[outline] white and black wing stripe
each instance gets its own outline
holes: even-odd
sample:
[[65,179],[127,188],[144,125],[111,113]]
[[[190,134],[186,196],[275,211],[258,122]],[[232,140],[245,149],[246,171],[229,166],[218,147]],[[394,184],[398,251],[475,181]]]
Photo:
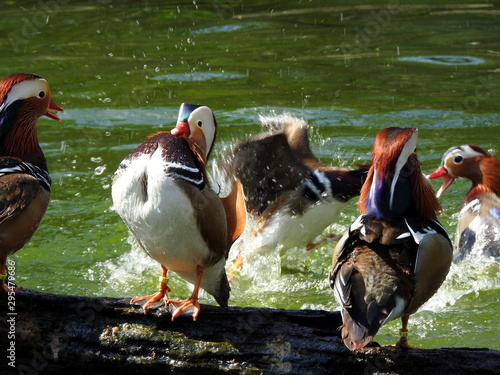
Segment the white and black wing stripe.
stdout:
[[51,188],[51,179],[48,171],[42,168],[30,163],[23,162],[13,159],[5,159],[0,161],[0,177],[11,174],[19,173],[23,173],[28,174],[36,178],[39,182],[46,190],[50,192]]
[[406,224],[412,236],[417,244],[420,244],[424,236],[432,233],[436,233],[440,234],[447,239],[451,247],[451,241],[446,231],[442,225],[438,221],[434,220],[427,220],[423,221],[419,218],[404,218]]
[[304,195],[309,198],[313,200],[331,200],[333,197],[332,191],[331,184],[330,180],[320,171],[316,170],[311,172],[309,176],[305,182]]
[[[170,178],[184,181],[192,185],[201,190],[204,189],[206,182],[204,172],[200,169],[199,165],[196,161],[195,157],[187,142],[184,138],[178,137],[169,133],[164,132],[157,134],[141,144],[126,157],[120,164],[116,172],[117,176],[129,168],[146,168],[146,165],[151,159],[153,154],[161,155],[163,173]],[[146,164],[142,162],[136,163],[139,160],[147,160]]]
[[333,167],[320,170],[319,169],[311,171],[304,183],[304,196],[314,201],[335,201],[346,202],[355,196],[359,195],[362,186],[367,174],[368,167],[361,167],[357,169],[349,170]]
[[198,168],[178,163],[172,162],[165,162],[165,171],[166,175],[171,177],[175,179],[179,179],[187,182],[192,185],[201,190],[205,187],[205,183],[203,174]]

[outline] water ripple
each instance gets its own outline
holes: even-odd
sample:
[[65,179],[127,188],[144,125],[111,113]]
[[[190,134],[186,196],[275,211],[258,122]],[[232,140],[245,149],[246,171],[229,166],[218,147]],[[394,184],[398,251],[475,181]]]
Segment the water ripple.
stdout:
[[485,61],[484,59],[468,56],[416,56],[412,57],[402,57],[398,59],[401,61],[407,61],[429,63],[443,65],[476,65],[484,63]]

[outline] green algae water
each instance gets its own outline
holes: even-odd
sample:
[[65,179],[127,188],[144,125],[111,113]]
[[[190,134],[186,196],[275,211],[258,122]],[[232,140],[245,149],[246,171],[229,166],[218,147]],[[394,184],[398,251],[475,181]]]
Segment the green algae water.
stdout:
[[[2,4],[0,55],[2,76],[19,71],[41,75],[49,81],[54,101],[65,109],[61,123],[41,118],[38,123],[39,138],[47,159],[53,182],[50,206],[42,224],[29,244],[14,256],[17,283],[23,287],[51,293],[96,296],[133,297],[148,294],[156,290],[159,267],[129,240],[126,227],[112,208],[110,188],[113,174],[121,160],[151,133],[173,128],[181,102],[207,105],[213,109],[219,125],[218,140],[208,169],[215,175],[215,164],[237,140],[260,131],[259,116],[285,113],[306,119],[311,126],[310,134],[313,151],[326,164],[349,166],[368,161],[375,135],[386,126],[411,126],[419,129],[419,157],[427,174],[439,165],[442,154],[451,146],[472,142],[500,157],[499,46],[498,2],[431,2],[375,1],[369,6],[361,2],[295,1],[256,1],[224,0],[181,2],[50,1],[9,1]],[[410,318],[411,343],[421,347],[486,347],[499,349],[500,265],[492,260],[454,264],[446,281],[436,295]],[[275,257],[274,269],[269,272],[256,263],[252,280],[239,277],[233,279],[231,305],[301,309],[339,309],[326,280],[335,241],[330,241],[309,252],[297,248]],[[469,188],[469,181],[457,181],[440,200],[444,209],[439,218],[453,239],[460,204]],[[341,234],[357,215],[354,198],[326,234]],[[389,323],[376,337],[381,344],[395,343],[400,322]],[[173,298],[188,297],[190,285],[173,275],[171,285]],[[202,303],[216,303],[209,297],[202,297]]]

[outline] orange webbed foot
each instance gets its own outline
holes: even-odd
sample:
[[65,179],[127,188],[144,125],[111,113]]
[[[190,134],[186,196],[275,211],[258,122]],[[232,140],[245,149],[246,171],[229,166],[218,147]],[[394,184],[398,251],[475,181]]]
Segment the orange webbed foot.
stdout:
[[10,293],[15,292],[21,289],[23,288],[21,286],[17,286],[17,287],[11,289],[5,281],[6,281],[7,277],[7,275],[0,274],[1,277],[0,280],[1,287],[6,293]]
[[190,308],[193,310],[192,316],[194,321],[196,321],[200,311],[200,305],[198,301],[198,294],[204,270],[203,266],[197,266],[196,273],[196,280],[194,288],[192,294],[188,299],[181,301],[176,301],[170,300],[167,304],[173,308],[169,310],[172,314],[172,322],[178,317],[186,310]]
[[141,305],[144,311],[144,313],[147,313],[147,310],[154,304],[164,299],[166,304],[167,303],[168,297],[165,291],[159,290],[158,292],[152,295],[134,298],[130,300],[130,304],[135,304],[142,301],[147,300],[147,302]]
[[200,311],[200,305],[197,299],[191,298],[181,301],[177,301],[171,300],[167,303],[172,306],[171,313],[172,311],[172,321],[179,317],[184,311],[191,308],[193,311],[192,316],[194,321],[196,321]]
[[8,286],[4,284],[6,283],[2,283],[2,288],[6,293],[10,293],[15,292],[22,289],[22,286],[18,286],[12,289],[8,287]]
[[130,300],[130,304],[135,304],[142,301],[147,300],[144,304],[141,303],[144,310],[144,313],[155,304],[163,299],[164,299],[166,306],[169,301],[168,294],[166,294],[172,290],[168,286],[168,278],[166,277],[167,273],[167,269],[162,265],[162,273],[159,279],[160,283],[159,284],[159,291],[152,295],[134,298]]

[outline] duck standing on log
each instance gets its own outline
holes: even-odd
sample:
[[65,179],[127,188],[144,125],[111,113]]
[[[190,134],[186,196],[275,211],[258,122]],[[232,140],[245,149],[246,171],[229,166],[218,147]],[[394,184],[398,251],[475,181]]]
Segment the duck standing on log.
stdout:
[[53,111],[64,111],[51,100],[49,85],[45,79],[33,74],[15,73],[7,76],[0,81],[0,283],[3,290],[8,292],[12,291],[6,283],[7,278],[6,267],[7,257],[21,249],[31,238],[38,227],[47,209],[50,195],[51,181],[45,157],[39,145],[37,136],[36,123],[39,117],[44,116],[60,121],[60,119]]
[[233,148],[228,160],[222,169],[237,185],[241,185],[249,218],[247,222],[250,241],[237,243],[239,254],[235,263],[236,269],[242,264],[247,252],[265,254],[279,249],[283,251],[295,247],[305,247],[309,250],[315,247],[313,240],[322,233],[324,229],[335,221],[349,200],[358,195],[368,172],[368,167],[354,169],[325,165],[312,153],[309,143],[307,121],[290,116],[261,117],[262,126],[271,131],[253,136],[237,143]]
[[417,139],[417,130],[413,128],[393,128],[385,128],[377,135],[372,154],[374,160],[362,189],[358,206],[361,214],[351,225],[347,233],[339,242],[334,251],[332,268],[330,272],[330,284],[340,305],[343,322],[341,335],[346,346],[351,350],[358,350],[370,344],[382,325],[397,318],[402,318],[401,337],[396,345],[409,348],[407,337],[407,326],[409,315],[416,312],[437,290],[447,275],[452,261],[452,245],[446,232],[437,220],[436,212],[441,209],[430,183],[424,176],[416,153]]
[[[173,306],[172,321],[185,311],[192,311],[193,320],[197,319],[200,308],[198,296],[200,287],[212,295],[221,306],[227,306],[230,289],[225,270],[225,264],[229,248],[233,240],[234,231],[227,228],[235,228],[234,217],[229,203],[227,216],[224,203],[210,186],[206,172],[206,163],[215,141],[217,130],[217,124],[212,111],[205,106],[181,104],[177,125],[171,132],[158,132],[135,149],[121,163],[113,179],[112,194],[114,208],[121,217],[139,244],[148,255],[160,263],[162,270],[158,292],[154,295],[132,299],[130,303],[145,302],[143,306],[145,312],[155,303],[163,299],[167,307]],[[190,298],[183,301],[170,300],[167,273],[170,269],[186,280],[194,284],[194,289]]]
[[469,254],[492,257],[500,261],[500,160],[478,146],[472,145],[453,146],[445,152],[442,159],[442,165],[429,175],[428,179],[443,178],[443,183],[437,194],[438,199],[446,191],[456,178],[463,177],[469,179],[473,184],[466,197],[459,215],[454,245],[454,261],[459,262]]

